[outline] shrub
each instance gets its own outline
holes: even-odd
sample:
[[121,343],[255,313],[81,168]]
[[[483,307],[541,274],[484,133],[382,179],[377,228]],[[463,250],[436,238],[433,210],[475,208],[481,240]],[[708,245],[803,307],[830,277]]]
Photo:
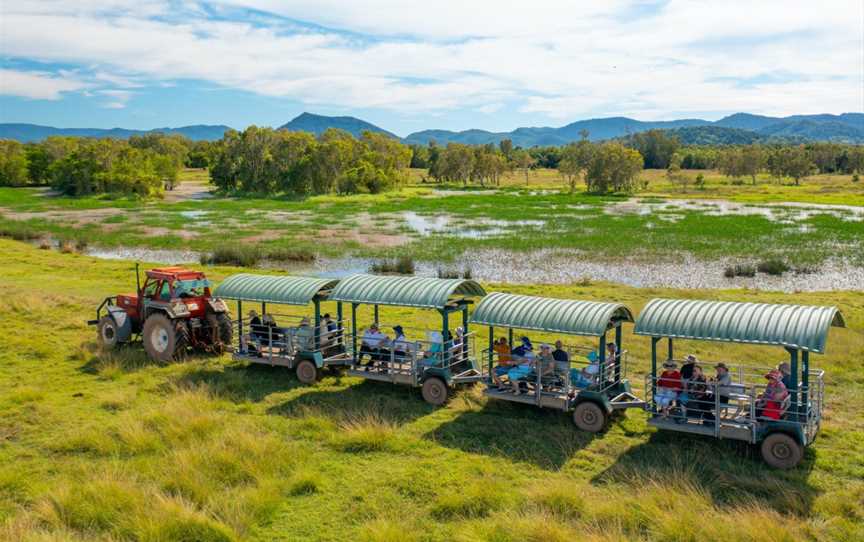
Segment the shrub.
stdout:
[[759,272],[775,276],[779,276],[790,270],[789,265],[781,259],[777,258],[768,258],[770,259],[763,260],[758,263],[757,268]]
[[860,181],[860,177],[858,173],[856,173],[852,175],[851,181],[854,183],[856,183]]
[[737,264],[733,266],[727,266],[724,271],[724,276],[727,278],[732,278],[740,276],[749,277],[754,277],[756,274],[756,268],[751,265],[747,264]]
[[386,274],[390,274],[413,275],[415,272],[415,264],[413,259],[409,256],[401,256],[394,260],[383,260],[373,263],[370,267],[371,273]]
[[219,247],[209,253],[201,254],[200,261],[204,265],[224,264],[245,267],[254,267],[264,260],[284,262],[313,262],[316,258],[314,253],[301,249],[277,248],[267,250],[257,246],[230,245]]
[[454,269],[447,269],[438,267],[437,272],[437,277],[444,279],[471,279],[473,274],[471,268],[466,267],[461,271]]

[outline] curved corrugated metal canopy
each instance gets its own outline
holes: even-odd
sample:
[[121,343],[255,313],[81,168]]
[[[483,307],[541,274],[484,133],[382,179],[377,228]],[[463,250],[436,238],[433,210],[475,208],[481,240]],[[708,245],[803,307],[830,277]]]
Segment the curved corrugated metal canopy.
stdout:
[[472,323],[522,329],[564,333],[578,335],[600,336],[610,327],[610,323],[614,320],[633,322],[632,312],[624,305],[616,303],[558,299],[501,293],[492,293],[479,303],[472,316]]
[[818,353],[824,352],[830,326],[845,327],[843,316],[836,307],[790,305],[691,300],[655,299],[650,301],[638,317],[634,330],[635,334],[662,337],[722,341],[783,346]]
[[295,305],[305,305],[312,301],[320,292],[333,288],[339,281],[335,279],[329,279],[294,276],[276,276],[242,273],[229,276],[216,289],[214,294],[222,298]]
[[443,308],[454,294],[466,297],[487,295],[485,290],[474,280],[389,276],[359,274],[342,279],[331,295],[330,300],[356,303],[434,308]]

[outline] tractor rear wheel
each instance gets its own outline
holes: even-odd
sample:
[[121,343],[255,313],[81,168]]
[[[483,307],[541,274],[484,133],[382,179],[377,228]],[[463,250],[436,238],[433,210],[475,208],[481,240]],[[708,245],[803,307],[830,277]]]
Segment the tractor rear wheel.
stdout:
[[297,378],[301,383],[309,385],[315,383],[318,378],[319,372],[315,364],[315,363],[307,359],[299,362],[295,369]]
[[217,341],[224,347],[232,345],[233,331],[231,321],[227,313],[220,313],[208,312],[206,318],[211,330],[214,334],[214,346]]
[[98,336],[98,340],[101,347],[108,350],[116,348],[119,343],[118,331],[116,323],[111,316],[106,315],[100,319],[97,328]]
[[145,349],[150,358],[156,361],[167,362],[183,356],[188,343],[188,333],[185,333],[185,324],[181,322],[172,322],[164,314],[156,313],[146,319],[143,327],[142,336]]
[[422,397],[426,402],[436,406],[442,405],[447,401],[449,393],[448,387],[443,380],[437,377],[430,377],[425,380],[422,387]]
[[584,401],[576,406],[573,415],[574,422],[579,429],[585,431],[592,433],[598,433],[604,428],[607,422],[607,414],[599,405],[591,401]]
[[764,460],[769,466],[779,469],[789,469],[795,467],[801,460],[803,456],[803,450],[800,444],[790,435],[783,433],[772,433],[765,438],[761,445],[761,452]]

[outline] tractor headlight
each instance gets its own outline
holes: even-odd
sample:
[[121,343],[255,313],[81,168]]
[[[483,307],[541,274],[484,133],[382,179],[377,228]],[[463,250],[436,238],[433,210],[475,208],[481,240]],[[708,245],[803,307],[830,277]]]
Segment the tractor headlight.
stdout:
[[198,310],[199,307],[198,304],[193,302],[194,303],[191,303],[185,304],[189,311],[193,311]]
[[182,302],[179,302],[172,304],[172,308],[173,312],[178,313],[186,313],[190,312],[186,304]]

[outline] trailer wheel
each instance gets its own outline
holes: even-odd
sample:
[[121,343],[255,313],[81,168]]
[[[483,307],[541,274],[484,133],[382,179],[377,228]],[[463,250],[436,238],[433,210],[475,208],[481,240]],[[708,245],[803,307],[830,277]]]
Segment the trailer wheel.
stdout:
[[448,400],[449,390],[446,384],[440,378],[434,377],[430,377],[423,383],[422,390],[422,398],[428,403],[437,406],[443,405]]
[[116,323],[112,317],[107,315],[102,317],[99,321],[97,329],[99,343],[102,348],[110,350],[116,348],[119,343],[118,331]]
[[769,466],[779,469],[789,469],[795,467],[801,460],[803,456],[803,449],[799,443],[790,435],[783,433],[772,433],[765,438],[761,445],[761,451],[763,459]]
[[318,369],[314,363],[307,359],[299,362],[295,369],[297,378],[301,383],[309,385],[315,383],[318,378]]
[[607,422],[607,414],[602,408],[592,401],[585,401],[578,404],[575,409],[573,415],[573,419],[576,426],[581,430],[592,433],[598,433],[604,428]]
[[143,327],[142,336],[145,349],[149,357],[155,361],[166,362],[171,361],[177,357],[181,357],[186,346],[187,342],[184,337],[179,337],[174,323],[163,314],[157,313],[147,317]]

